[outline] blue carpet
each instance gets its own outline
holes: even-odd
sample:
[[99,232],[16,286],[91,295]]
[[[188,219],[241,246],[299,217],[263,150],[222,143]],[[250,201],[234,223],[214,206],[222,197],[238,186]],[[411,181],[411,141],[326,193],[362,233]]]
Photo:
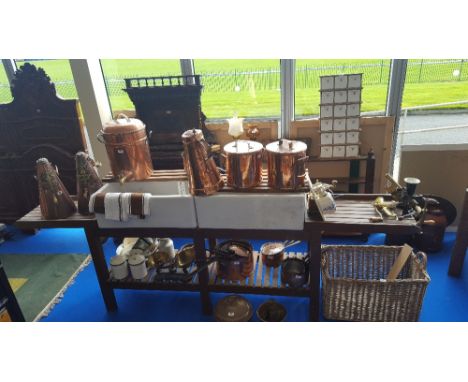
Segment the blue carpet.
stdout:
[[[119,307],[117,313],[107,313],[100,292],[93,265],[89,265],[77,278],[67,291],[63,299],[43,321],[55,322],[60,321],[85,322],[94,321],[212,321],[213,317],[201,315],[199,294],[192,292],[144,291],[118,290],[115,292]],[[428,272],[432,280],[428,287],[420,318],[421,321],[468,321],[468,264],[459,278],[448,277],[447,272],[451,250],[456,236],[452,233],[447,233],[444,242],[444,247],[441,252],[428,255]],[[35,235],[25,235],[16,230],[14,238],[0,245],[0,253],[54,253],[58,254],[71,253],[89,253],[84,233],[82,229],[43,229]],[[286,306],[288,313],[288,321],[306,321],[308,317],[308,298],[273,297]],[[255,309],[269,297],[267,296],[247,295]],[[354,243],[363,244],[359,240],[343,239],[326,239],[324,243],[349,244]],[[371,235],[367,244],[383,245],[385,236],[382,234]],[[104,246],[106,257],[110,258],[115,252],[115,244],[109,239]],[[211,293],[213,305],[226,294]],[[174,240],[177,247],[189,240]],[[261,242],[253,241],[254,248],[259,248]]]

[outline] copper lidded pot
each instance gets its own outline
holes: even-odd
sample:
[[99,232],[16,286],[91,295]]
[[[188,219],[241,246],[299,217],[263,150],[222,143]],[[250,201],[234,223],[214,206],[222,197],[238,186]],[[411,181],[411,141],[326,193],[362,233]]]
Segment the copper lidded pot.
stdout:
[[151,176],[153,169],[147,135],[144,123],[140,119],[130,118],[123,114],[119,114],[117,118],[105,124],[97,137],[100,142],[105,144],[111,167],[114,176],[122,183],[127,180],[144,180]]
[[247,140],[236,140],[225,145],[224,150],[226,162],[227,186],[237,189],[248,189],[258,186],[262,180],[262,167],[263,145],[259,142]]
[[266,146],[266,150],[268,163],[268,184],[270,188],[279,189],[292,190],[304,186],[305,176],[305,162],[307,158],[307,146],[304,142],[285,139],[279,139],[281,140],[270,143]]

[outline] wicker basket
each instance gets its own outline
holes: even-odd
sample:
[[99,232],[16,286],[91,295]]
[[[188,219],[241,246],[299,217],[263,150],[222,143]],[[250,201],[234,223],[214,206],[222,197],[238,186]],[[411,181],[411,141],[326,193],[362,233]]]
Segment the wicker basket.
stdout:
[[322,300],[324,317],[328,319],[347,321],[417,321],[418,319],[426,289],[430,279],[426,271],[427,256],[421,252],[417,254],[412,253],[396,280],[387,282],[386,278],[402,247],[392,246],[325,246],[322,257],[322,285],[323,291]]

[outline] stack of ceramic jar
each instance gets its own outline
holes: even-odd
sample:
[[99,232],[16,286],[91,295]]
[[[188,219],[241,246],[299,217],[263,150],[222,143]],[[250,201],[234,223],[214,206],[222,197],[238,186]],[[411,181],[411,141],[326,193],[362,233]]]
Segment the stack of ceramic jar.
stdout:
[[320,158],[346,157],[355,157],[359,156],[360,111],[361,107],[362,74],[348,74],[344,75],[321,76],[320,102],[320,143],[321,147]]

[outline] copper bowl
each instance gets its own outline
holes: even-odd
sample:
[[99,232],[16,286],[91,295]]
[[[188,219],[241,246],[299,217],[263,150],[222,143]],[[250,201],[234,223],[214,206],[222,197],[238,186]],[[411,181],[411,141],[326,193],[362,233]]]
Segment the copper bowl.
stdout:
[[260,305],[256,313],[259,320],[263,322],[282,322],[286,320],[287,312],[285,307],[281,304],[273,300],[268,300]]
[[237,295],[230,295],[225,297],[218,302],[215,307],[214,314],[216,321],[225,322],[246,322],[250,321],[253,315],[253,308],[251,304],[248,300],[241,296]]

